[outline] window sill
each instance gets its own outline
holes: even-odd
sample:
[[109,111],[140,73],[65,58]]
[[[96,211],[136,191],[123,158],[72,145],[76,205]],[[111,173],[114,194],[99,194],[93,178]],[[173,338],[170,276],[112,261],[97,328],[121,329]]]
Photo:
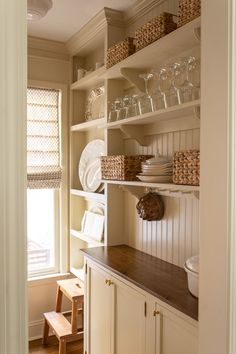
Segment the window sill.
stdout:
[[68,279],[74,276],[72,274],[68,272],[69,273],[56,273],[48,275],[34,277],[28,278],[27,284],[28,282],[28,287],[38,286],[50,284],[54,283],[58,280]]

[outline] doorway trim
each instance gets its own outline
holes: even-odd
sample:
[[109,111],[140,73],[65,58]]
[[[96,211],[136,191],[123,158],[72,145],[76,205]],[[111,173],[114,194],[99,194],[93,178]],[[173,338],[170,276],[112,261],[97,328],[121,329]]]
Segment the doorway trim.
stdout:
[[27,316],[26,267],[26,89],[27,75],[26,71],[27,57],[26,0],[0,0],[0,43],[1,47],[0,64],[0,110],[1,114],[0,121],[0,240],[0,279],[1,283],[0,300],[0,353],[15,354],[24,354],[28,353]]

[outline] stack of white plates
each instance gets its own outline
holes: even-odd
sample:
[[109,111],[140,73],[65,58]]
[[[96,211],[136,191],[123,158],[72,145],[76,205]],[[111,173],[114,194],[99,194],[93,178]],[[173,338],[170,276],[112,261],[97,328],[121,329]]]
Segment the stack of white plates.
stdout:
[[142,162],[142,172],[136,176],[142,181],[147,182],[168,183],[172,182],[172,177],[173,171],[172,162],[158,154],[156,157],[150,159],[145,161],[146,162]]

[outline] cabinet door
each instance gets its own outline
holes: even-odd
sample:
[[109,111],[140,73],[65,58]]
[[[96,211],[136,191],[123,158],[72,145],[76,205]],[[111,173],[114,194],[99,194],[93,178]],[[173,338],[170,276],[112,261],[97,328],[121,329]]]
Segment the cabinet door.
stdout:
[[176,315],[165,309],[164,310],[156,307],[156,354],[197,354],[198,343],[198,339],[197,328],[181,318],[177,317]]
[[146,305],[145,300],[145,296],[127,285],[113,278],[113,299],[114,303],[113,310],[113,324],[114,328],[113,337],[113,354],[146,354],[145,345],[145,336],[146,322],[145,311]]
[[106,283],[107,277],[106,273],[96,268],[91,267],[87,266],[86,291],[86,349],[88,354],[111,354],[111,300],[112,300],[110,287]]

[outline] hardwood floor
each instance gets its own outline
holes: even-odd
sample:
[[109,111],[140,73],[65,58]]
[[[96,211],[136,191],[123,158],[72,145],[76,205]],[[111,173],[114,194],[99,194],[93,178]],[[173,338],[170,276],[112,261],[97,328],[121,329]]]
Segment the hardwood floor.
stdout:
[[[32,340],[29,344],[29,354],[58,354],[58,341],[56,337],[50,337],[47,346],[43,346],[42,343],[42,339],[33,341]],[[82,340],[70,343],[67,344],[67,354],[83,354],[83,342]]]

